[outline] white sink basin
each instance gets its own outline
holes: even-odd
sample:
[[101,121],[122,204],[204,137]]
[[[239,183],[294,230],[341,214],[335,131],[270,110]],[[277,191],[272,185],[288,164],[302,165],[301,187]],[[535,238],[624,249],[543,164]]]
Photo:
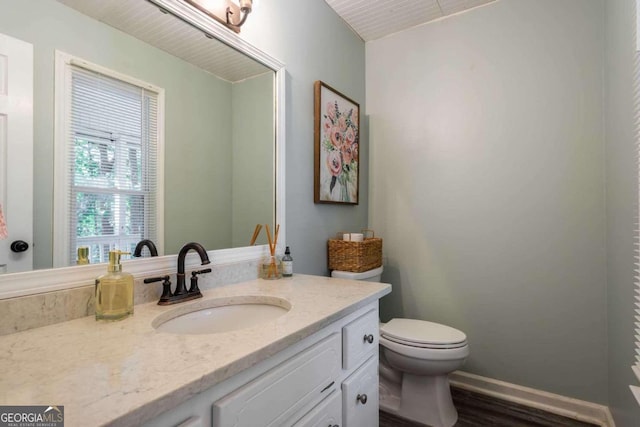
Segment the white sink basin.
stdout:
[[281,298],[260,296],[243,296],[237,297],[219,298],[199,301],[164,313],[154,319],[152,325],[157,331],[178,334],[209,334],[233,331],[250,327],[277,319],[288,312],[291,307],[289,302]]

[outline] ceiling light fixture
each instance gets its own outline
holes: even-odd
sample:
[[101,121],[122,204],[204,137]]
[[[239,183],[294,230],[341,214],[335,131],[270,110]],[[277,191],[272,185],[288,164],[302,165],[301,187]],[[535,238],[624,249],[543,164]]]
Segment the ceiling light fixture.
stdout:
[[252,9],[252,0],[239,0],[239,5],[236,1],[228,0],[183,0],[187,3],[226,26],[238,34],[240,32],[240,28],[245,22]]

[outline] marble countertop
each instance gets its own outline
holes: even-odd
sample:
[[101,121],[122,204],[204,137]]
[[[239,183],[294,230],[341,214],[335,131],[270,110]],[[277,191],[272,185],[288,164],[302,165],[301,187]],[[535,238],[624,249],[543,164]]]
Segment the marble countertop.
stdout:
[[[135,305],[135,316],[116,322],[98,322],[91,316],[0,337],[0,405],[65,405],[65,426],[90,425],[135,425],[148,420],[168,409],[165,405],[168,399],[177,406],[195,394],[205,390],[262,361],[350,313],[376,300],[390,292],[390,286],[382,283],[360,282],[316,276],[296,275],[290,278],[273,281],[259,279],[203,291],[205,298],[170,306],[159,306],[154,303]],[[152,320],[167,311],[215,298],[237,298],[239,303],[244,295],[286,299],[291,305],[290,311],[277,319],[249,328],[230,332],[202,335],[179,335],[157,332],[152,326]]]

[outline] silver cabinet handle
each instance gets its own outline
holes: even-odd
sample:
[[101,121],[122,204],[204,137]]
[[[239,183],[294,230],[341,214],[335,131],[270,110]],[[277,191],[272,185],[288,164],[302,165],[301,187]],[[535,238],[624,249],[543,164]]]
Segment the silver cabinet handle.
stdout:
[[357,401],[358,401],[364,405],[367,401],[367,395],[365,394],[358,394],[357,397]]
[[374,336],[371,334],[369,334],[364,336],[364,341],[370,343],[371,345],[374,341]]

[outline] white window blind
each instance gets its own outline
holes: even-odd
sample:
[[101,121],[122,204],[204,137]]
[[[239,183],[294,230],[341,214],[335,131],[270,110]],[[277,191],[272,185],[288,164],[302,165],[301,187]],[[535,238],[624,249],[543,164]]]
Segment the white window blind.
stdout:
[[[638,185],[639,191],[637,195],[637,212],[635,252],[635,277],[634,281],[635,319],[635,365],[631,368],[640,382],[640,246],[640,161],[638,164]],[[640,55],[640,0],[636,0],[635,5],[636,26],[635,30],[636,50],[634,68],[634,101],[635,107],[634,116],[636,128],[635,131],[635,140],[637,153],[640,155]],[[631,391],[640,405],[640,386],[630,385]]]
[[130,252],[141,239],[156,239],[158,228],[156,211],[158,160],[158,94],[139,86],[70,64],[71,85],[70,104],[66,151],[68,170],[68,213],[69,264],[75,263],[78,246],[89,246],[91,263],[105,262],[108,258],[108,251],[115,248]]

